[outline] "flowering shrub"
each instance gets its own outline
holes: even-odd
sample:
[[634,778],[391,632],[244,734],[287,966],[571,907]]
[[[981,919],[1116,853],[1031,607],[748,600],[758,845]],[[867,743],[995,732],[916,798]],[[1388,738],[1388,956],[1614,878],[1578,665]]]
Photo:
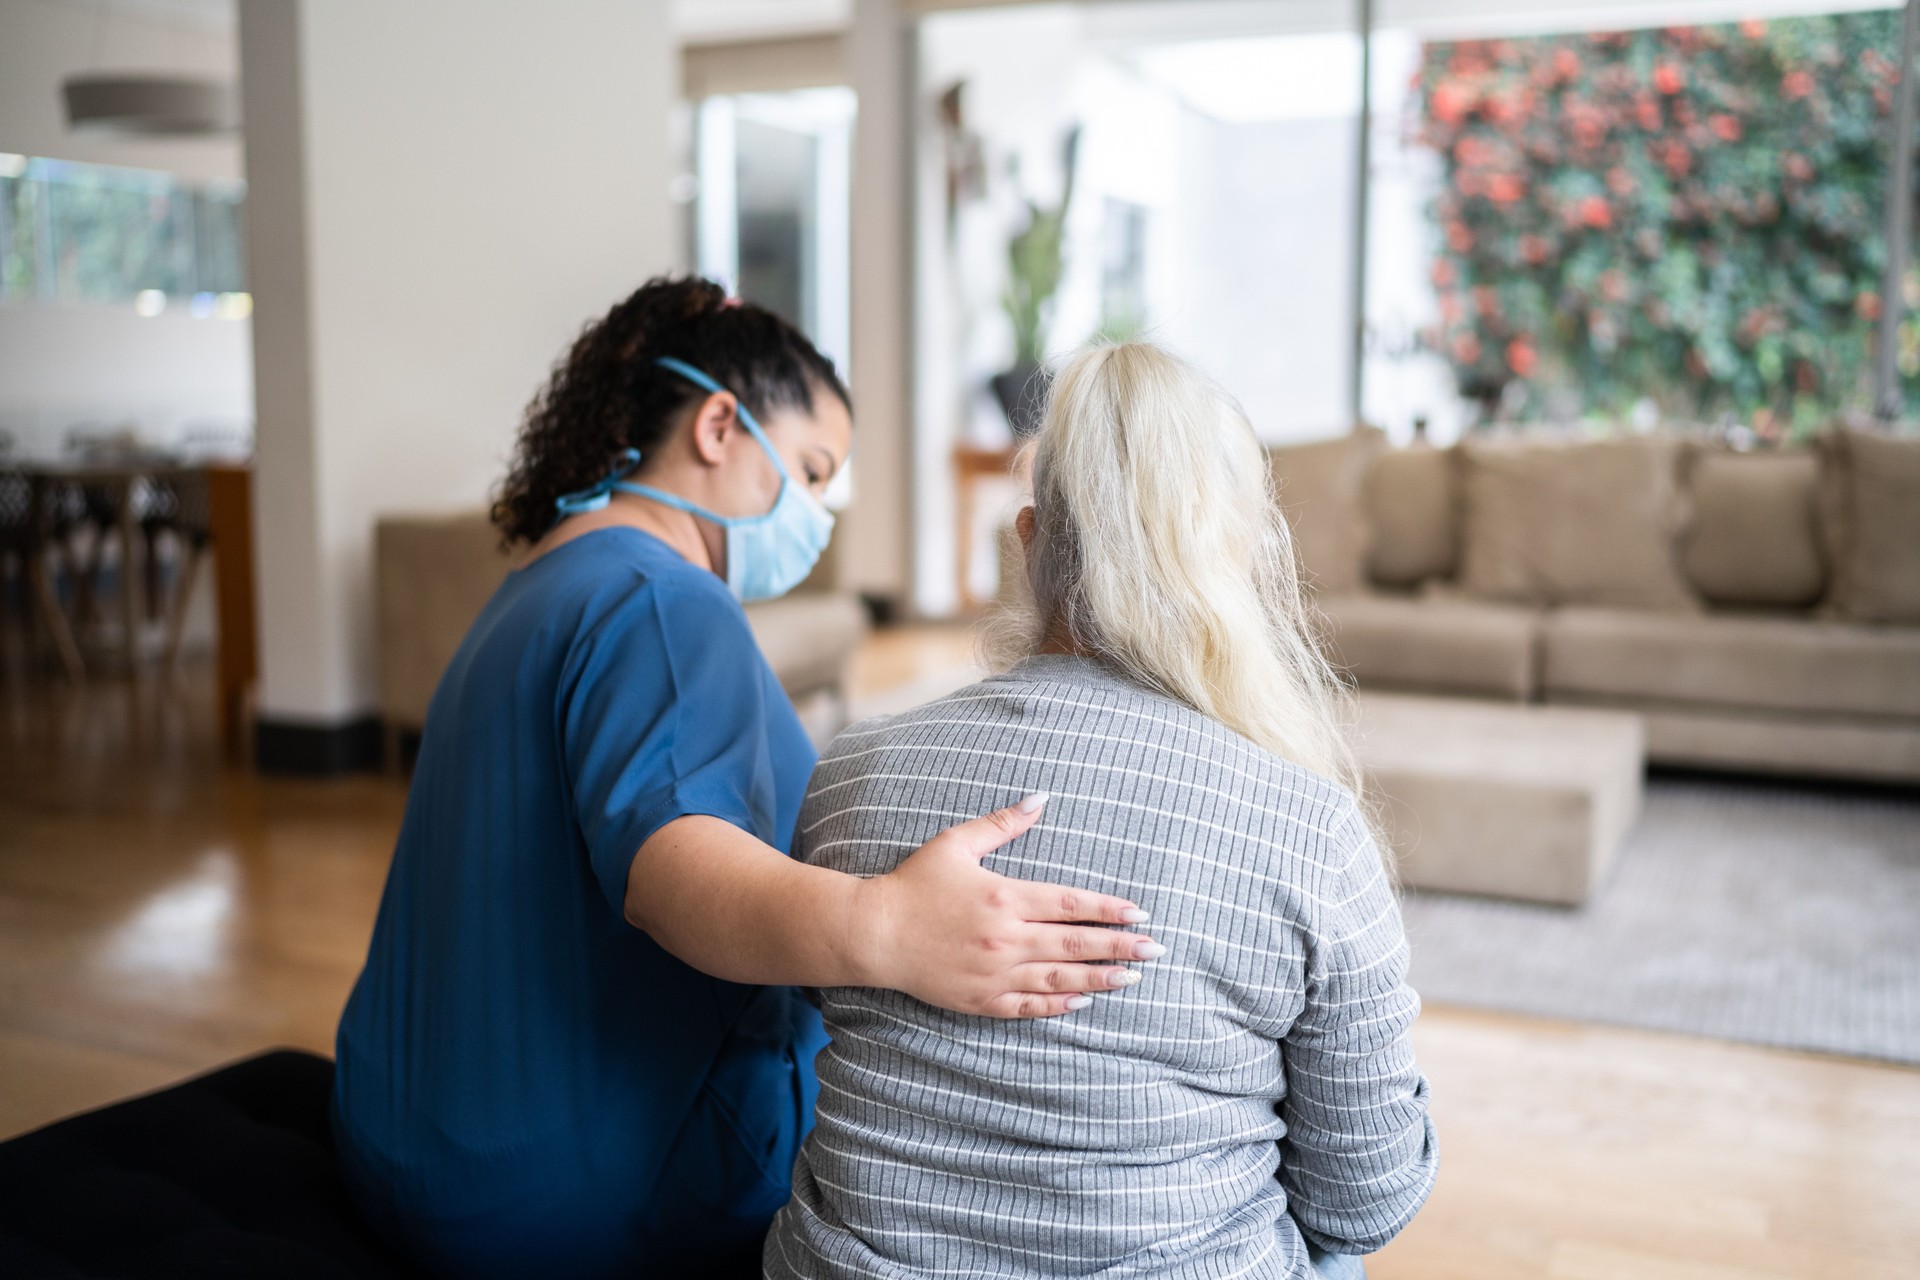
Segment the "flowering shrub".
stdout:
[[[1735,414],[1765,435],[1805,431],[1838,412],[1868,407],[1884,253],[1882,219],[1899,35],[1897,10],[1661,30],[1428,44],[1420,73],[1420,138],[1443,156],[1444,185],[1432,208],[1440,244],[1431,266],[1442,318],[1429,340],[1452,363],[1464,395],[1503,402],[1519,416],[1618,413],[1647,396],[1669,414],[1711,419]],[[1903,328],[1902,363],[1910,399],[1920,384],[1920,329]]]

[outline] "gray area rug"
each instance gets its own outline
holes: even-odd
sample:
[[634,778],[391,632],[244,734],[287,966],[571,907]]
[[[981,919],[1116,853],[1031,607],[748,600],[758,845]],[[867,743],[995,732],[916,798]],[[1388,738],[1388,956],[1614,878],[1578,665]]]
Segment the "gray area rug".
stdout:
[[1413,951],[1412,980],[1424,999],[1554,1017],[1614,1023],[1920,1065],[1920,795],[1818,788],[1760,781],[1657,777],[1649,780],[1644,813],[1599,892],[1584,908],[1572,910],[1409,891],[1404,911]]

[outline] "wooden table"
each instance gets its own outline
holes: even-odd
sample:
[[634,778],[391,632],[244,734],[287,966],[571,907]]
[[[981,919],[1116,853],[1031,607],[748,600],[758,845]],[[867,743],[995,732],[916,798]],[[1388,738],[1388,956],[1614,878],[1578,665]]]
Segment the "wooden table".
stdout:
[[952,463],[956,489],[956,585],[958,608],[961,613],[973,612],[979,604],[971,589],[971,557],[973,549],[973,503],[975,487],[982,479],[1009,478],[1022,446],[1018,444],[988,447],[962,443],[954,447]]

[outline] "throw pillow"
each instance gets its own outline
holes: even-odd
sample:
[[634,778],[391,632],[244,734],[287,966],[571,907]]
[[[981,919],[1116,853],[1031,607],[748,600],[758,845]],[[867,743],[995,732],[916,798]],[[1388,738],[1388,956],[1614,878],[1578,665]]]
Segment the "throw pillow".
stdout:
[[1371,457],[1363,481],[1363,508],[1370,535],[1366,566],[1372,582],[1386,587],[1415,588],[1430,579],[1446,579],[1455,572],[1458,538],[1458,505],[1456,468],[1451,452],[1416,443],[1406,448],[1380,450]]
[[1870,622],[1920,622],[1920,438],[1901,438],[1843,429],[1821,438],[1823,519],[1833,574],[1827,609],[1840,616]]
[[1692,521],[1683,545],[1682,562],[1692,586],[1710,603],[1737,606],[1806,607],[1818,602],[1826,582],[1817,515],[1818,457],[1808,450],[1744,453],[1715,449],[1695,452],[1688,473]]
[[1466,595],[1544,605],[1581,604],[1689,611],[1700,607],[1675,563],[1674,546],[1686,512],[1678,476],[1679,442],[1665,438],[1630,438],[1604,441],[1471,441],[1460,447],[1463,487],[1460,584]]
[[1350,434],[1330,440],[1273,448],[1268,452],[1280,504],[1288,521],[1303,580],[1317,592],[1330,595],[1355,593],[1364,589],[1368,533],[1361,502],[1361,487],[1368,460],[1380,448],[1385,436],[1376,428],[1362,426]]

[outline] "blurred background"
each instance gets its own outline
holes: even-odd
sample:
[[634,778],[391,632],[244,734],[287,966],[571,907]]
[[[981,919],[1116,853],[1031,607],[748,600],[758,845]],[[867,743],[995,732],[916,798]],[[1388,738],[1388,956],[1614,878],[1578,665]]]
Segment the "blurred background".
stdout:
[[580,326],[652,274],[696,270],[795,321],[851,377],[858,427],[834,548],[800,593],[749,611],[761,644],[817,734],[946,692],[977,675],[968,626],[1018,586],[1016,448],[1035,425],[1050,361],[1090,339],[1150,338],[1200,365],[1238,398],[1269,454],[1329,643],[1362,692],[1365,749],[1399,848],[1448,1172],[1432,1211],[1376,1264],[1379,1276],[1912,1276],[1920,1260],[1920,613],[1920,275],[1913,270],[1913,8],[1858,0],[564,0],[0,0],[0,1137],[277,1043],[323,1052],[363,950],[433,683],[505,567],[483,514],[527,400]]

